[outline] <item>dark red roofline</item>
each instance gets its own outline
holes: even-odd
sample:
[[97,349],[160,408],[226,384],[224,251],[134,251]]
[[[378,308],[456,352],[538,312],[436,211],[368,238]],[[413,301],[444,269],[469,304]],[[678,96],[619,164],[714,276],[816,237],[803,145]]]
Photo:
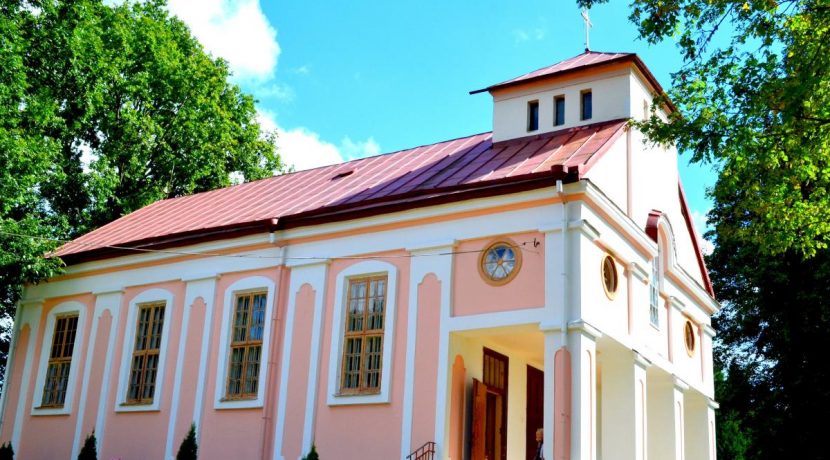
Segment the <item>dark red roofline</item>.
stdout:
[[678,188],[681,207],[681,212],[684,218],[688,230],[691,237],[701,275],[707,292],[715,299],[715,293],[709,276],[704,257],[699,245],[699,236],[692,220],[688,205],[682,185],[682,183],[678,180]]
[[[637,55],[632,53],[608,60],[567,69],[552,73],[540,75],[517,81],[509,81],[489,86],[481,89],[470,91],[470,95],[486,92],[491,92],[495,90],[518,86],[533,82],[540,81],[556,77],[566,76],[573,73],[583,71],[587,69],[597,69],[619,63],[628,61],[634,64],[659,95],[665,95],[665,92],[661,85],[645,64]],[[676,107],[670,100],[666,99],[666,104],[672,112],[678,111]]]

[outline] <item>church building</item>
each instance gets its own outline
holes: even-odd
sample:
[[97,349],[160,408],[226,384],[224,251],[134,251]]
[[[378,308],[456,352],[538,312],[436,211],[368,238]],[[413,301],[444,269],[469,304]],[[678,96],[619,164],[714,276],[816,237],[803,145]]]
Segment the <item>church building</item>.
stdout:
[[322,459],[363,460],[532,460],[537,451],[536,431],[541,428],[543,458],[550,460],[712,460],[716,459],[711,317],[718,309],[678,173],[676,148],[650,145],[629,122],[656,114],[665,119],[675,109],[669,102],[655,107],[653,97],[664,90],[637,54],[589,52],[474,92],[493,97],[493,130],[485,133],[156,202],[64,245],[56,253],[68,264],[64,274],[26,288],[18,307],[0,407],[0,442],[10,442],[20,459],[74,459],[91,433],[95,433],[99,459],[172,459],[193,423],[202,459],[300,460],[315,446]]

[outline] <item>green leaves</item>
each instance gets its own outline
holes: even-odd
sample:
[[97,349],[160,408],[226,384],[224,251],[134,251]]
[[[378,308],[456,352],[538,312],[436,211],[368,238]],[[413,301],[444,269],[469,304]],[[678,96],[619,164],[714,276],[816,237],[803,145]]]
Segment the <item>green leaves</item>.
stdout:
[[825,191],[830,185],[828,158],[830,152],[830,10],[822,0],[756,1],[723,0],[664,2],[660,0],[638,0],[633,3],[632,19],[638,27],[641,37],[653,42],[674,38],[684,58],[683,68],[673,75],[669,97],[680,110],[668,126],[655,117],[638,125],[655,142],[676,144],[680,150],[690,152],[693,161],[713,162],[723,170],[712,194],[717,202],[739,193],[741,200],[730,200],[730,205],[741,219],[737,221],[715,220],[719,235],[725,233],[754,241],[764,253],[777,254],[792,250],[810,258],[830,243],[830,202]]
[[61,271],[61,261],[42,257],[60,244],[55,240],[70,239],[160,199],[184,195],[229,185],[231,174],[241,174],[247,181],[267,177],[284,168],[275,147],[275,134],[263,132],[257,122],[254,100],[229,81],[230,72],[224,61],[210,57],[181,21],[168,15],[164,1],[128,2],[111,8],[96,0],[34,2],[18,0],[0,0],[0,317],[11,315],[24,283],[36,283]]

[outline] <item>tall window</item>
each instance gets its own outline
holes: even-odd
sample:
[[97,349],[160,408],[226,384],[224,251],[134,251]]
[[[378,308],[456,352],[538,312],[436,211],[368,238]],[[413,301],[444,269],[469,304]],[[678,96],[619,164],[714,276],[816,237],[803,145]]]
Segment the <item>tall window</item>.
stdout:
[[56,318],[55,326],[43,392],[41,407],[63,407],[65,400],[78,322],[78,315],[70,315]]
[[384,324],[386,308],[386,299],[387,277],[384,275],[350,280],[348,290],[348,309],[345,323],[341,388],[342,394],[371,394],[380,393],[383,351]]
[[581,120],[587,120],[592,118],[592,93],[589,89],[581,93]]
[[565,96],[556,96],[554,99],[554,125],[559,126],[564,125],[565,121]]
[[129,383],[126,401],[127,404],[152,404],[159,364],[159,358],[163,327],[165,308],[165,302],[142,305],[139,307],[135,338],[135,343],[131,366]]
[[650,323],[656,327],[659,327],[659,281],[660,269],[659,265],[660,255],[658,250],[658,256],[653,259],[652,264],[652,271],[651,282],[649,286],[650,290]]
[[539,122],[539,101],[529,101],[528,104],[528,116],[527,131],[534,131],[538,130]]
[[227,391],[226,395],[228,399],[242,399],[257,398],[259,371],[261,361],[267,294],[266,292],[257,292],[237,295],[235,303],[234,316],[232,327],[232,338],[230,348],[230,360],[228,372]]

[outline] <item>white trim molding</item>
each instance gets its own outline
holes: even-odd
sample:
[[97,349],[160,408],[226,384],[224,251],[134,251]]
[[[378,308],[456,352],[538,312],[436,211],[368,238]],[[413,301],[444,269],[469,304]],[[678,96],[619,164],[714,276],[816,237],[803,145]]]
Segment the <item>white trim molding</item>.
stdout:
[[[327,405],[377,404],[390,402],[390,386],[392,378],[392,360],[395,336],[398,268],[394,265],[383,261],[370,260],[357,263],[343,270],[337,275],[334,296],[333,322],[331,332],[331,350],[329,361]],[[339,395],[339,385],[341,373],[342,350],[345,321],[347,289],[347,282],[351,278],[382,274],[387,274],[387,287],[385,324],[384,328],[381,388],[379,394],[363,395]]]
[[[167,357],[170,351],[168,345],[170,333],[170,326],[175,297],[173,293],[165,289],[157,288],[152,288],[141,292],[131,299],[128,307],[122,351],[114,411],[119,412],[137,412],[156,411],[160,410],[160,404],[164,387],[164,381]],[[159,351],[159,360],[153,398],[153,402],[149,404],[126,404],[133,352],[135,344],[135,336],[138,310],[142,304],[165,302],[164,320]]]
[[[36,382],[32,399],[32,406],[31,415],[39,416],[46,415],[69,415],[72,411],[72,405],[78,378],[80,372],[78,362],[84,350],[85,330],[85,323],[88,306],[78,301],[68,301],[59,304],[50,310],[47,317],[41,347]],[[72,359],[64,403],[62,407],[56,408],[41,408],[43,392],[49,357],[49,352],[53,338],[57,316],[70,313],[78,313],[78,320],[74,345],[73,343]]]
[[[223,409],[261,408],[264,404],[265,392],[269,382],[267,382],[271,337],[272,332],[271,328],[276,287],[275,282],[271,279],[264,276],[250,276],[236,281],[225,289],[221,309],[221,331],[219,339],[218,358],[214,399],[214,409]],[[225,400],[226,383],[230,350],[231,330],[236,295],[253,292],[260,292],[267,289],[266,302],[265,321],[260,362],[259,377],[256,398],[237,400]]]

